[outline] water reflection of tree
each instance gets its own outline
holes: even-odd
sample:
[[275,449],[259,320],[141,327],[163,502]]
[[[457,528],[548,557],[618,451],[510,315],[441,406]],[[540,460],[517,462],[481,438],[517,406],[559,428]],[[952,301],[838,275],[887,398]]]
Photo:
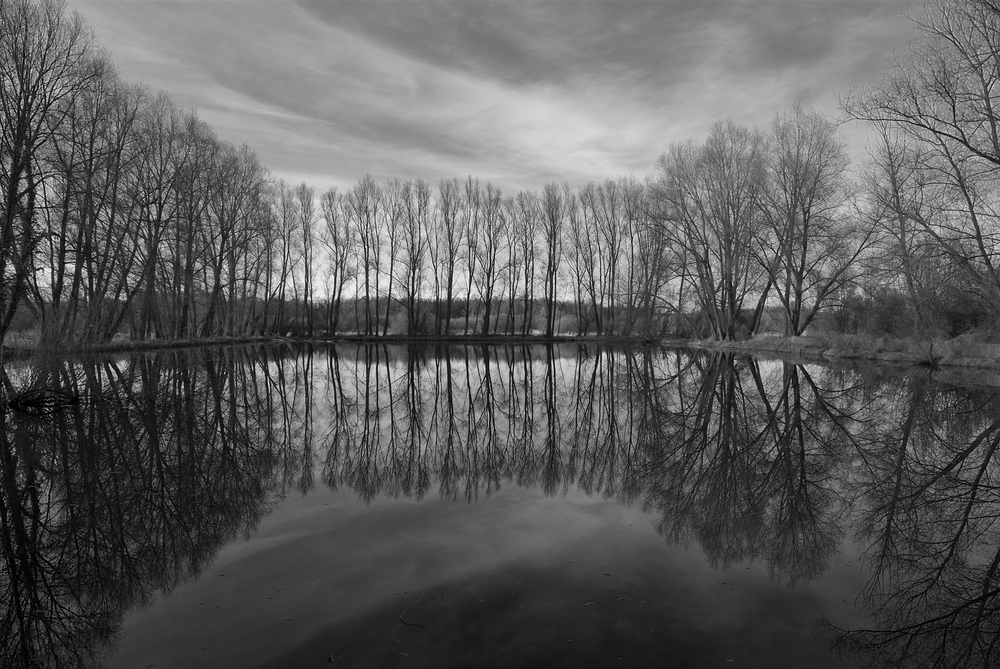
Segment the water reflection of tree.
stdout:
[[438,352],[431,363],[416,364],[414,351],[391,353],[383,348],[359,349],[352,372],[338,368],[328,387],[335,389],[332,435],[324,464],[324,481],[335,487],[345,482],[369,501],[379,494],[423,496],[436,478],[440,495],[472,501],[509,483],[541,487],[548,495],[563,494],[572,486],[629,504],[640,503],[659,514],[661,531],[672,541],[697,541],[716,565],[757,558],[766,560],[775,574],[794,582],[821,572],[841,537],[841,501],[834,480],[857,421],[844,394],[823,388],[809,372],[793,365],[777,365],[765,376],[757,364],[728,358],[708,358],[595,348],[565,349],[550,347],[465,348]]
[[[226,540],[251,530],[266,511],[266,490],[271,487],[275,461],[274,443],[269,437],[270,413],[256,368],[230,353],[195,359],[186,355],[138,357],[131,360],[44,364],[31,374],[33,389],[60,389],[69,397],[80,399],[43,415],[29,415],[6,407],[0,413],[0,559],[0,665],[7,667],[87,666],[112,639],[126,610],[202,570]],[[14,386],[4,371],[4,386]]]
[[856,497],[861,521],[859,536],[873,573],[862,597],[877,624],[871,629],[842,632],[843,646],[869,654],[884,666],[987,667],[996,664],[1000,639],[1000,505],[997,451],[1000,446],[1000,405],[995,391],[972,392],[912,382],[894,393],[886,393],[886,403],[896,410],[885,413],[892,418],[862,442],[858,457],[865,467],[857,482]]
[[853,528],[872,576],[861,598],[873,614],[873,629],[840,632],[843,646],[868,653],[886,665],[990,666],[1000,632],[997,450],[1000,446],[1000,400],[995,392],[946,389],[912,376],[860,384],[856,373],[729,357],[569,346],[423,349],[380,345],[322,349],[300,348],[147,356],[132,359],[38,365],[30,376],[0,378],[8,394],[16,387],[60,388],[81,401],[39,417],[7,408],[0,416],[0,662],[13,666],[84,664],[112,638],[124,611],[202,570],[225,540],[253,528],[267,507],[268,492],[308,494],[318,473],[327,487],[347,486],[368,501],[379,495],[477,500],[508,485],[537,486],[552,496],[575,488],[653,512],[667,541],[696,545],[720,568],[751,559],[765,563],[775,578],[793,584],[813,579],[829,565],[848,526]]
[[660,514],[659,529],[666,536],[681,543],[696,540],[712,563],[723,568],[740,561],[762,558],[774,575],[793,583],[815,577],[822,571],[837,548],[842,534],[842,506],[833,477],[843,458],[843,443],[849,440],[852,421],[806,369],[790,364],[775,363],[766,377],[758,363],[722,356],[711,358],[677,359],[673,374],[658,378],[647,362],[645,369],[635,369],[643,391],[638,442],[646,453],[646,506]]
[[[538,486],[552,496],[574,488],[643,507],[656,514],[658,527],[668,541],[699,545],[712,563],[723,568],[749,559],[765,562],[774,577],[793,585],[816,577],[831,563],[848,526],[854,528],[872,577],[862,597],[878,621],[877,629],[842,633],[843,645],[873,654],[888,664],[988,665],[1000,628],[1000,602],[996,452],[1000,445],[1000,403],[993,392],[971,392],[930,386],[924,378],[908,377],[861,382],[858,374],[784,363],[661,352],[559,347],[453,348],[428,352],[381,346],[357,348],[353,356],[330,350],[326,377],[313,380],[325,402],[322,446],[323,480],[330,486],[348,485],[368,501],[381,494],[423,497],[436,485],[441,497],[474,501],[507,485]],[[305,462],[304,428],[297,428],[279,438]],[[312,422],[300,400],[279,421]],[[290,369],[312,370],[293,356],[275,362]]]

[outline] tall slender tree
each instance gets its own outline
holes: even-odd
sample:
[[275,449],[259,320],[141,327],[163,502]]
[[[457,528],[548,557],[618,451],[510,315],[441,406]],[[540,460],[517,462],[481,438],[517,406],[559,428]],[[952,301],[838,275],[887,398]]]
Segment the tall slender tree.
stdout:
[[98,56],[93,35],[78,14],[69,12],[60,0],[5,0],[0,6],[0,190],[0,337],[6,332],[25,297],[34,272],[34,260],[40,242],[37,209],[42,184],[47,175],[47,166],[40,160],[61,132],[76,100],[107,66],[107,61]]
[[765,182],[764,141],[760,133],[728,121],[714,124],[704,144],[675,144],[658,161],[659,178],[655,185],[663,231],[675,246],[684,250],[691,265],[691,286],[713,335],[719,339],[729,340],[743,337],[756,330],[756,321],[741,322],[742,311],[748,297],[755,297],[768,290],[768,274],[757,261],[753,252],[758,245],[765,222],[759,205]]

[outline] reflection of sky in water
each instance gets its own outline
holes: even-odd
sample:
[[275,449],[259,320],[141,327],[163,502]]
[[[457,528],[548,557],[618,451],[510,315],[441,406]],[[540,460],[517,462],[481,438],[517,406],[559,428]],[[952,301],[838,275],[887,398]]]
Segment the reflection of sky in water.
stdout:
[[[428,660],[431,666],[515,666],[534,662],[542,666],[598,666],[623,660],[622,666],[661,666],[667,659],[679,666],[842,666],[829,653],[830,642],[814,624],[823,614],[845,625],[858,622],[852,600],[864,583],[856,563],[847,556],[818,581],[792,590],[772,580],[760,564],[739,564],[725,571],[708,568],[699,549],[666,545],[646,513],[594,496],[545,497],[538,491],[505,486],[501,492],[471,505],[463,501],[379,499],[367,507],[351,493],[321,490],[281,503],[250,540],[227,546],[201,580],[187,585],[127,622],[119,651],[108,667],[187,667],[199,662],[216,667],[310,666],[332,655],[346,666],[407,666]],[[397,621],[405,609],[405,622],[423,624],[428,634]]]

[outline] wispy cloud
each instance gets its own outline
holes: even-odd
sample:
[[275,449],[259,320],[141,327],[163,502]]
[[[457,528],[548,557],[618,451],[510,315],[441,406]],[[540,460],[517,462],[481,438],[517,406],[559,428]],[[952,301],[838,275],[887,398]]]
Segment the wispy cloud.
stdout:
[[650,170],[657,155],[674,141],[701,137],[713,121],[729,116],[744,124],[765,125],[777,112],[798,101],[833,113],[839,93],[877,73],[894,44],[906,39],[908,27],[900,17],[904,0],[658,0],[654,1],[568,0],[505,2],[490,0],[369,0],[276,2],[268,0],[79,0],[75,3],[119,62],[123,73],[165,90],[180,104],[197,107],[223,137],[253,145],[276,174],[321,185],[348,185],[367,171],[382,176],[438,178],[476,174],[510,187],[539,187],[545,180],[581,181]]

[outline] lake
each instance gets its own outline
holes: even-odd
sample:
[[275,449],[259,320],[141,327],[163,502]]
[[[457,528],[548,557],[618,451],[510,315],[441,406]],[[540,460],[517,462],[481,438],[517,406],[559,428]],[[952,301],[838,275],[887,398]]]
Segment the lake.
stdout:
[[987,667],[997,661],[1000,635],[1000,469],[1000,392],[990,385],[954,385],[930,370],[843,369],[667,350],[561,345],[525,347],[286,346],[221,348],[9,364],[3,376],[12,398],[2,413],[0,510],[0,666],[11,667],[183,668],[188,667],[640,667]]

